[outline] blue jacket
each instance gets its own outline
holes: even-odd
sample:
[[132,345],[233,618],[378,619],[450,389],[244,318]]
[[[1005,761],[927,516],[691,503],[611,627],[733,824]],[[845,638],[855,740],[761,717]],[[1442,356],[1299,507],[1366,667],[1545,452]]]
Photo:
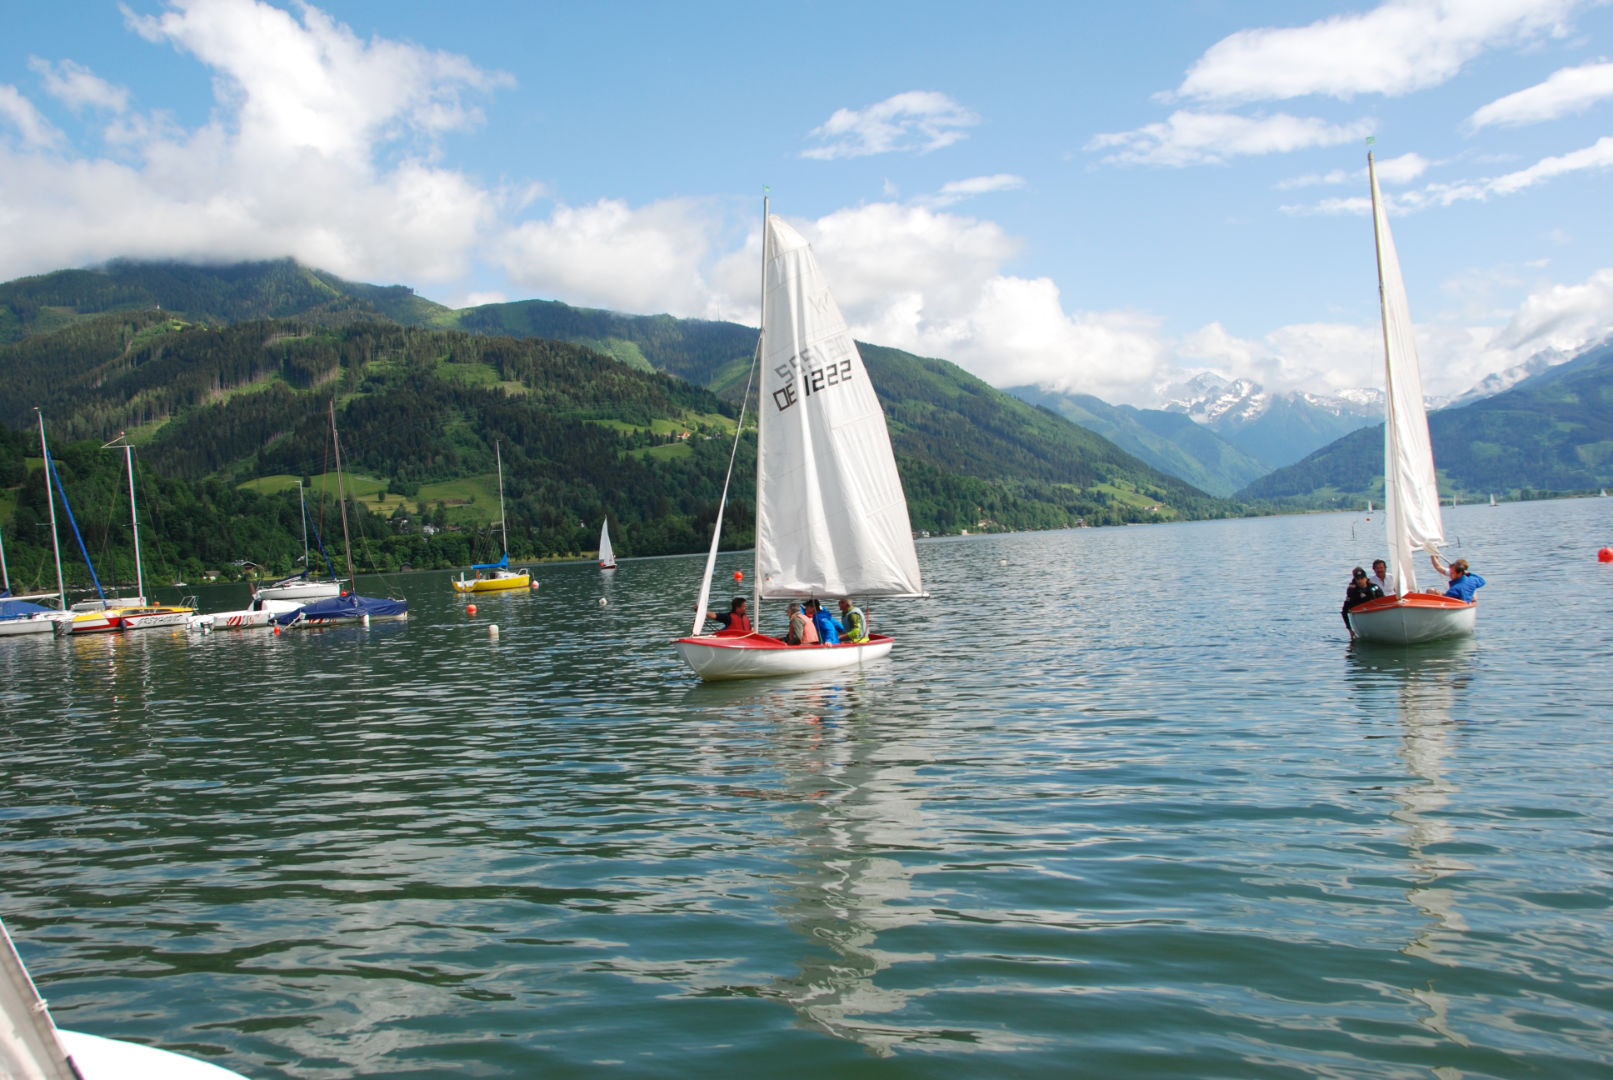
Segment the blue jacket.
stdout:
[[1451,582],[1444,596],[1458,599],[1464,602],[1473,602],[1476,590],[1486,584],[1485,579],[1469,571]]
[[813,616],[813,621],[819,635],[822,644],[838,644],[840,639],[837,623],[828,613],[820,607]]

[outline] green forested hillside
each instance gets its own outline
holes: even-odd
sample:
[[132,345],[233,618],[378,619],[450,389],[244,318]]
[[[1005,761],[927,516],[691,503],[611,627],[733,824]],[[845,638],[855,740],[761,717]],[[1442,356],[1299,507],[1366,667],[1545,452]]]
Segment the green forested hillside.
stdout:
[[[1471,501],[1494,494],[1541,490],[1562,491],[1590,490],[1613,485],[1613,346],[1603,346],[1522,382],[1505,392],[1463,407],[1438,411],[1429,415],[1429,429],[1443,494]],[[1312,505],[1329,505],[1338,500],[1382,499],[1384,427],[1380,424],[1351,433],[1297,463],[1255,481],[1238,493],[1237,498],[1255,500],[1295,500]]]
[[[44,489],[39,477],[32,408],[42,408],[74,502],[77,483],[105,538],[116,534],[116,456],[97,447],[124,429],[138,447],[155,546],[193,574],[244,558],[283,571],[298,552],[294,478],[316,481],[332,464],[326,412],[334,399],[359,531],[368,538],[359,559],[377,567],[459,565],[498,554],[491,538],[494,442],[503,445],[513,558],[590,551],[600,518],[608,513],[623,556],[699,550],[708,540],[738,406],[682,378],[639,370],[655,359],[726,370],[741,339],[748,359],[755,332],[727,325],[641,320],[633,344],[645,362],[632,365],[572,343],[400,325],[322,306],[294,318],[200,322],[170,310],[142,306],[73,316],[0,348],[0,419],[10,426],[10,473],[0,494],[0,524],[22,565],[42,566]],[[1002,394],[945,362],[867,346],[869,371],[886,406],[915,529],[1032,528],[1226,514],[1233,508],[1144,466],[1101,438]],[[725,539],[733,546],[748,545],[754,443],[744,439]],[[580,313],[577,325],[592,334],[621,330],[588,320],[607,313]],[[260,298],[283,267],[270,263],[251,291]],[[119,294],[103,280],[96,304]]]
[[379,286],[348,282],[334,275],[285,259],[214,266],[117,260],[102,269],[61,271],[0,284],[0,343],[16,342],[31,334],[53,330],[91,316],[117,311],[159,311],[191,321],[223,324],[255,319],[303,316],[329,326],[357,320],[382,318],[410,325],[423,324],[450,316],[450,310],[419,297],[405,286]]

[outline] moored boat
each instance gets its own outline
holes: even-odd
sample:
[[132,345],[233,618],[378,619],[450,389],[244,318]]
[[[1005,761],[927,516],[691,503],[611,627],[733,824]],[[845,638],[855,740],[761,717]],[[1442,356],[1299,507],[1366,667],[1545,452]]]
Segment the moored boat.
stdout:
[[[792,228],[770,214],[764,200],[762,324],[752,371],[761,375],[757,422],[756,538],[751,619],[759,620],[762,601],[835,597],[924,595],[906,504],[883,413],[856,346],[807,242]],[[728,489],[744,417],[743,406],[700,590],[692,634],[674,641],[681,658],[704,681],[761,677],[858,667],[889,655],[895,641],[882,634],[840,644],[790,645],[758,633],[703,633]]]
[[1419,553],[1437,556],[1444,539],[1436,477],[1409,305],[1371,154],[1368,159],[1379,276],[1386,373],[1385,470],[1385,515],[1390,567],[1398,594],[1370,601],[1347,611],[1352,634],[1361,641],[1404,645],[1475,633],[1476,604],[1431,593],[1418,593],[1415,566]]
[[504,550],[501,559],[495,563],[472,565],[474,577],[467,579],[461,574],[460,579],[450,581],[455,590],[461,593],[480,593],[529,588],[531,583],[529,570],[523,569],[518,571],[509,569],[508,545],[502,479],[501,444],[495,443],[501,515],[500,521],[501,535]]
[[364,597],[357,594],[356,579],[353,568],[351,540],[345,508],[345,488],[341,465],[340,444],[332,398],[329,408],[330,427],[338,486],[338,502],[341,508],[347,577],[353,591],[319,599],[272,616],[272,621],[279,626],[304,628],[354,622],[368,623],[371,619],[407,618],[407,603],[404,599]]

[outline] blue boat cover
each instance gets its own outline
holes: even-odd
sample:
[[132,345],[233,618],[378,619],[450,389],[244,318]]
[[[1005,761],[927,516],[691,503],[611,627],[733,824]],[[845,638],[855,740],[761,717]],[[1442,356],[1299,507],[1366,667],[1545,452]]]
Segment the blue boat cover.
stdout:
[[508,554],[506,552],[499,562],[486,564],[472,564],[472,570],[503,569],[508,569]]
[[25,601],[13,599],[0,599],[0,619],[7,619],[24,618],[35,614],[48,613],[54,613],[57,609],[44,607]]
[[396,617],[407,613],[407,601],[349,595],[323,598],[295,610],[276,615],[272,621],[285,627],[301,619],[308,621],[320,621],[361,618],[364,614],[376,618]]

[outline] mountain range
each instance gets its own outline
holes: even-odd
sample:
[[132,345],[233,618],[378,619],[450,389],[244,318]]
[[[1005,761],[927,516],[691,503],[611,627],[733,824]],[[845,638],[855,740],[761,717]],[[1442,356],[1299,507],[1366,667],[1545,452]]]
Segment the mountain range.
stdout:
[[[66,483],[110,522],[116,469],[96,447],[126,430],[153,485],[152,523],[181,558],[215,566],[227,556],[283,568],[297,552],[295,481],[319,484],[331,458],[326,413],[333,401],[357,499],[351,508],[379,566],[461,564],[487,552],[494,443],[503,447],[513,558],[587,551],[605,515],[622,556],[698,550],[708,539],[756,331],[732,324],[599,312],[540,300],[451,311],[400,288],[357,284],[286,261],[219,267],[117,262],[102,271],[69,271],[0,284],[0,419],[13,428],[0,452],[0,527],[36,567],[48,536],[31,407],[42,407]],[[914,528],[938,532],[1055,527],[1232,515],[1239,509],[1145,464],[1093,432],[996,390],[948,362],[865,345],[864,360],[885,408]],[[742,439],[725,539],[747,545],[754,441]]]

